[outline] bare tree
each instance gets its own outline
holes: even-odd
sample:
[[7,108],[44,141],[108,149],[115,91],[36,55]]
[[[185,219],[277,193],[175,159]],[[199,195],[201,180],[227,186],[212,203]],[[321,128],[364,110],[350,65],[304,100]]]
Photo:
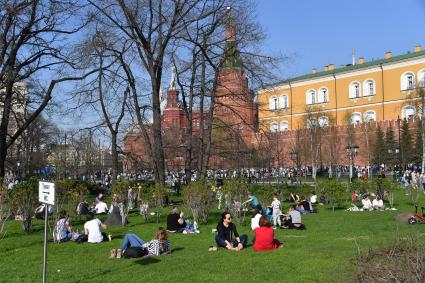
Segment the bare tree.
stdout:
[[[2,115],[0,125],[0,177],[5,175],[5,162],[8,151],[15,142],[48,105],[52,98],[53,93],[58,84],[68,81],[77,81],[91,75],[94,71],[79,75],[78,56],[70,56],[69,49],[71,36],[76,35],[85,27],[87,22],[80,13],[83,6],[80,1],[72,0],[59,1],[51,0],[17,0],[17,1],[0,1],[0,41],[0,88],[1,92],[0,111]],[[28,115],[23,116],[23,123],[12,129],[11,120],[17,102],[22,106],[32,108]],[[27,92],[29,83],[33,86],[32,92]],[[67,75],[67,70],[72,71],[73,75]],[[49,77],[54,78],[50,80],[40,79]]]

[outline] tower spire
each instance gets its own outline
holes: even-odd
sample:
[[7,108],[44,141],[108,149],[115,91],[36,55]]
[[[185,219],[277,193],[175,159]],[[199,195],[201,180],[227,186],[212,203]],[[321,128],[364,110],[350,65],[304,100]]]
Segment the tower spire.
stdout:
[[169,86],[169,90],[176,90],[176,85],[175,70],[175,66],[172,66],[171,69],[171,78]]
[[226,38],[224,53],[224,57],[222,63],[222,68],[242,68],[242,61],[240,57],[240,52],[237,45],[236,30],[234,19],[232,14],[232,10],[230,6],[226,7],[227,19],[225,30],[225,40]]

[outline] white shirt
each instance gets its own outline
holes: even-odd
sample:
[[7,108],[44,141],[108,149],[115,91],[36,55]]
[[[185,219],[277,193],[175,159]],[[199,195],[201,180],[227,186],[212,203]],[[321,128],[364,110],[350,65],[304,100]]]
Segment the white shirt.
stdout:
[[89,221],[88,221],[84,224],[84,228],[88,233],[88,242],[91,243],[99,243],[103,241],[103,237],[100,230],[101,221],[98,219],[94,219]]
[[106,203],[102,202],[100,202],[95,206],[95,210],[97,214],[102,213],[106,213],[108,211],[108,207],[107,207]]
[[256,214],[254,218],[251,218],[251,227],[253,231],[254,229],[259,227],[259,221],[262,215],[260,214]]
[[274,212],[276,211],[280,211],[281,206],[281,202],[280,201],[276,199],[277,200],[274,200],[271,204],[272,207]]
[[310,199],[311,204],[312,203],[316,203],[317,201],[317,195],[312,195]]
[[370,200],[371,199],[363,199],[362,201],[363,209],[371,210],[370,209],[372,208],[372,204]]
[[383,206],[383,200],[380,200],[374,199],[372,203],[373,207],[382,208],[383,208],[384,204]]

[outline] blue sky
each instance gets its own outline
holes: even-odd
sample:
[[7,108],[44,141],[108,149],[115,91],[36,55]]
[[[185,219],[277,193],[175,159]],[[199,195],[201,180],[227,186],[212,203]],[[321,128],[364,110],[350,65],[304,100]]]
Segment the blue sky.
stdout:
[[385,57],[385,51],[392,51],[394,55],[401,55],[413,50],[416,44],[421,44],[425,49],[425,0],[299,0],[295,1],[285,0],[258,0],[258,20],[265,30],[268,36],[263,48],[267,52],[276,53],[280,52],[285,55],[290,56],[290,60],[283,64],[281,78],[285,78],[310,73],[312,68],[323,70],[325,65],[332,63],[338,66],[351,63],[352,52],[354,48],[356,57],[364,56],[366,61]]

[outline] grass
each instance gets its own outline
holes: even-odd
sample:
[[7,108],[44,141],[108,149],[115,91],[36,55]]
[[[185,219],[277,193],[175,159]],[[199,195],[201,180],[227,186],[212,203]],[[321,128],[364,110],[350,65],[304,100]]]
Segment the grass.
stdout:
[[[151,240],[157,227],[154,216],[147,224],[136,212],[130,215],[130,224],[125,227],[116,227],[108,229],[114,237],[114,241],[97,244],[78,244],[71,242],[59,244],[49,243],[48,252],[48,270],[47,277],[49,282],[211,282],[261,282],[351,282],[355,280],[357,270],[352,261],[360,249],[381,248],[389,245],[394,236],[412,233],[425,235],[425,225],[410,225],[392,220],[396,214],[413,210],[407,198],[401,192],[396,195],[395,205],[399,211],[371,212],[348,212],[340,209],[333,213],[331,209],[319,206],[319,213],[303,216],[303,221],[307,227],[306,231],[276,230],[276,236],[286,245],[282,249],[266,252],[254,252],[251,246],[240,252],[220,250],[216,252],[208,252],[208,247],[213,244],[213,235],[210,230],[215,227],[220,214],[217,210],[212,213],[210,224],[200,226],[201,234],[186,235],[173,233],[169,237],[174,253],[169,255],[151,258],[108,260],[110,248],[118,248],[124,235],[129,232],[138,234],[142,239]],[[13,221],[8,224],[6,236],[0,242],[0,282],[41,282],[41,276],[43,241],[43,222],[38,220],[34,224],[32,233],[25,236],[18,221]],[[244,226],[237,226],[240,233],[247,233],[251,242],[252,236],[247,219]],[[82,227],[83,222],[73,221],[73,227]],[[425,205],[425,198],[422,194],[420,203]],[[160,225],[165,226],[165,217],[162,217]]]

